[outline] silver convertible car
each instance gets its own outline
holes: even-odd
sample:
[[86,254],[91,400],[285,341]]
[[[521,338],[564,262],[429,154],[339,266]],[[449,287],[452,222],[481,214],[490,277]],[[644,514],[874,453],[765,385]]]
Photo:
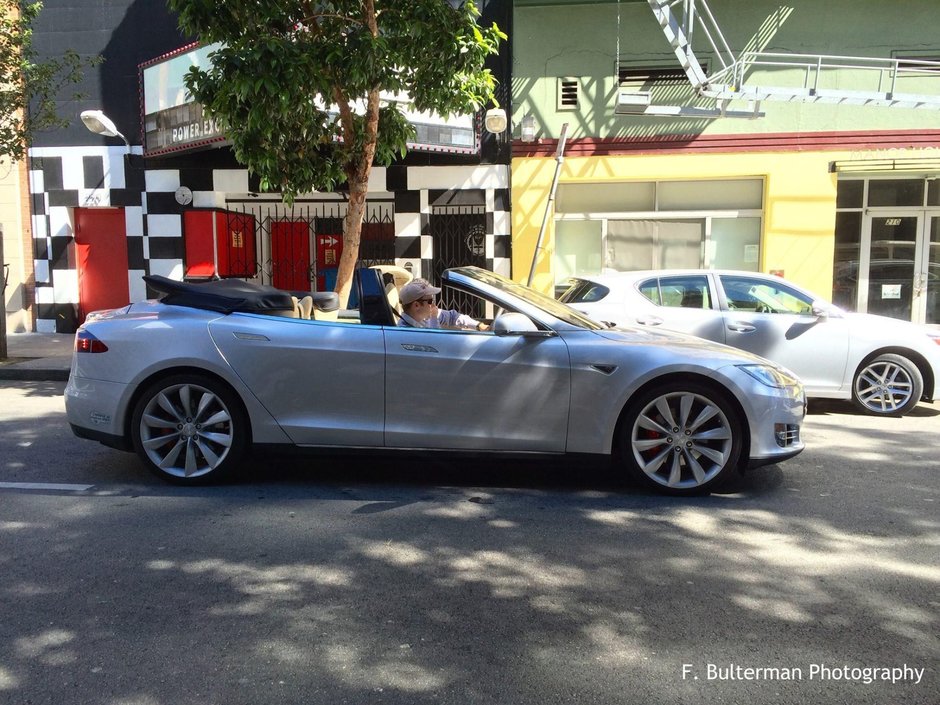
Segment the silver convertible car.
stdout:
[[784,365],[800,377],[809,397],[852,399],[860,410],[873,415],[899,416],[909,412],[920,400],[931,401],[940,395],[940,332],[888,317],[845,312],[780,277],[744,271],[664,270],[620,272],[569,279],[559,299],[599,320],[685,332],[755,353]]
[[227,474],[251,448],[354,448],[556,454],[612,454],[628,470],[657,489],[679,495],[710,490],[744,467],[781,461],[800,452],[805,400],[801,384],[785,369],[752,355],[686,335],[636,329],[612,329],[514,281],[474,267],[445,271],[441,284],[492,325],[488,331],[421,329],[396,325],[395,286],[374,269],[360,269],[355,283],[358,308],[351,317],[319,316],[315,300],[311,317],[298,316],[289,292],[238,281],[191,284],[148,276],[148,284],[165,295],[161,298],[91,315],[79,330],[65,397],[68,419],[76,435],[136,453],[151,470],[173,483],[211,482]]

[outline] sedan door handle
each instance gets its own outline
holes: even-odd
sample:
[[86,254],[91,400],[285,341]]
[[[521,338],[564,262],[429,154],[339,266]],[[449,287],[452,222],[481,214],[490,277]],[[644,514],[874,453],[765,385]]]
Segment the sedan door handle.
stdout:
[[651,315],[637,318],[637,323],[644,325],[655,326],[660,325],[665,321],[661,318],[656,316]]
[[737,323],[733,322],[728,324],[728,329],[735,332],[747,333],[755,331],[757,329],[754,325],[743,323]]

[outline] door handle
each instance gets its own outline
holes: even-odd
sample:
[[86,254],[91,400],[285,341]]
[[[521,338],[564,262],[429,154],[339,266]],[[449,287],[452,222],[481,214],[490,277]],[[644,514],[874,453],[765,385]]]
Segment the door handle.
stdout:
[[659,317],[652,315],[648,316],[643,316],[636,319],[638,324],[644,325],[655,326],[663,324],[663,319]]
[[728,329],[735,332],[746,333],[752,332],[756,330],[756,328],[753,324],[741,323],[733,322],[728,324]]

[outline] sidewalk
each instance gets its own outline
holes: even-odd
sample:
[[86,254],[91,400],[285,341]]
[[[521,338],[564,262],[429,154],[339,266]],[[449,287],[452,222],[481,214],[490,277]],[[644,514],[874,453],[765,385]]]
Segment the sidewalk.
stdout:
[[74,340],[74,334],[18,333],[7,333],[7,359],[0,359],[0,380],[51,381],[65,381],[68,377]]

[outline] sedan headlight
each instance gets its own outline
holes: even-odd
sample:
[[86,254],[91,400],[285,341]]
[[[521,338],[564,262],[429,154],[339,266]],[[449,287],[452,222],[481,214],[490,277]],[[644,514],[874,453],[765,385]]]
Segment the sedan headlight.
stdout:
[[800,382],[795,376],[779,367],[759,364],[742,364],[737,367],[761,383],[769,387],[776,388],[786,388],[796,386],[800,386]]

